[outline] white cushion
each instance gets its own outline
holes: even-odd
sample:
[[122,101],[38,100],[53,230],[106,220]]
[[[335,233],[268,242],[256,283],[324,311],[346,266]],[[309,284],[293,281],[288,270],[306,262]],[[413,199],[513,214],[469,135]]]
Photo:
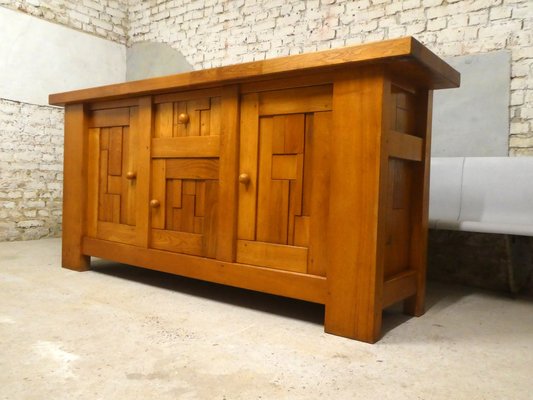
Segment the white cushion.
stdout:
[[433,158],[431,164],[430,203],[430,227],[443,229],[533,236],[533,157],[475,157],[455,158]]

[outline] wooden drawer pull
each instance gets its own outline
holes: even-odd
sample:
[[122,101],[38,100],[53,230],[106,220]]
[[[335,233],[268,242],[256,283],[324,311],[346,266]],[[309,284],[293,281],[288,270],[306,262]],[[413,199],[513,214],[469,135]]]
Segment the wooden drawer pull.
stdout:
[[153,208],[159,208],[160,206],[160,201],[156,199],[152,199],[150,202],[150,206]]
[[180,113],[178,116],[178,123],[182,124],[186,124],[188,123],[190,119],[188,114],[186,113]]
[[136,179],[137,175],[136,176],[136,172],[132,171],[128,171],[126,174],[126,179],[131,180],[132,180]]
[[239,182],[245,185],[249,184],[250,182],[250,176],[248,174],[244,173],[243,173],[239,175]]

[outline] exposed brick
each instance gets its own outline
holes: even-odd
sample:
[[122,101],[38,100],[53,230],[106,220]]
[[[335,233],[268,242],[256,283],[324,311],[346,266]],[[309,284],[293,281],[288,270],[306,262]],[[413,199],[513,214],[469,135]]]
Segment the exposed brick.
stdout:
[[[128,19],[128,0],[19,0],[15,1],[7,0],[0,0],[0,6],[17,10],[22,12],[76,29],[81,30],[121,43],[127,43]],[[120,29],[113,29],[112,25],[108,24],[104,26],[98,22],[102,21],[111,22],[116,26],[120,26]]]
[[[0,224],[0,241],[35,239],[43,237],[60,235],[61,217],[53,213],[61,210],[61,203],[49,204],[44,199],[51,198],[61,199],[62,176],[63,110],[59,108],[33,105],[0,99],[0,121],[4,121],[4,125],[0,124],[0,196],[0,212],[2,224]],[[11,129],[5,129],[8,125]]]
[[[123,43],[131,44],[142,41],[165,42],[178,49],[196,69],[206,68],[373,41],[412,35],[442,57],[480,53],[505,49],[511,51],[512,61],[510,112],[510,156],[533,156],[533,51],[530,0],[305,0],[184,0],[20,0],[14,1],[0,0],[0,5]],[[60,229],[62,168],[62,111],[54,108],[35,106],[0,100],[0,215],[7,225],[0,226],[0,241],[59,234]],[[16,222],[42,220],[44,225],[25,228],[17,227]]]
[[[209,5],[214,11],[207,12],[207,2],[205,15],[220,15],[225,21],[222,26],[215,21],[207,22],[203,16],[202,21],[193,31],[169,43],[177,47],[194,67],[198,69],[230,64],[243,60],[261,59],[371,41],[413,35],[432,50],[441,56],[454,56],[508,49],[512,52],[511,110],[516,121],[511,121],[511,129],[529,130],[533,124],[529,112],[531,101],[527,94],[533,87],[531,18],[529,0],[406,0],[402,1],[384,0],[302,0],[290,0],[271,2],[252,0],[237,3],[218,0],[210,0]],[[151,12],[163,3],[171,13],[184,16],[183,3],[163,0],[156,5],[151,2],[139,0],[129,0],[129,43],[146,40],[168,41],[171,31],[191,30],[189,27],[166,25],[160,28],[152,18],[141,21],[137,16],[146,11]],[[221,43],[232,43],[232,48],[222,51],[216,51]],[[229,14],[236,12],[245,17],[240,20],[229,19]],[[231,32],[229,40],[227,32]],[[243,53],[243,45],[247,51]]]

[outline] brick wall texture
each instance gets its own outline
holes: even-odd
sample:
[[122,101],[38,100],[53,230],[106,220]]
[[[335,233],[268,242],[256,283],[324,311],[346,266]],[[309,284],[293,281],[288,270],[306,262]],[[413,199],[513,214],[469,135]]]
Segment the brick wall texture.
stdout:
[[[506,49],[511,51],[512,62],[509,151],[512,156],[533,155],[533,31],[532,26],[533,2],[527,0],[239,0],[0,0],[0,6],[13,9],[114,41],[130,45],[136,42],[149,41],[167,43],[181,52],[195,69],[199,69],[288,55],[410,35],[414,36],[440,56],[454,56]],[[0,240],[17,240],[59,235],[60,230],[62,169],[62,109],[19,103],[0,98]]]
[[128,0],[0,0],[0,6],[16,10],[56,23],[89,33],[114,41],[121,43],[126,43],[128,22],[127,13],[127,6]]
[[506,49],[510,50],[512,55],[511,103],[510,112],[510,156],[533,155],[533,2],[529,0],[269,0],[193,0],[155,1],[129,0],[129,43],[144,41],[166,42],[182,52],[191,65],[198,69],[337,47],[410,35],[415,37],[440,56],[455,56]]
[[11,240],[24,240],[59,235],[61,228],[63,135],[63,110],[55,107],[45,107],[0,99],[0,241]]
[[[63,143],[63,109],[22,103],[1,98],[0,92],[0,241],[13,240],[25,240],[59,236],[61,231],[62,193],[63,175],[62,171]],[[126,43],[128,26],[127,0],[0,0],[0,6],[26,13],[36,17],[120,43]]]

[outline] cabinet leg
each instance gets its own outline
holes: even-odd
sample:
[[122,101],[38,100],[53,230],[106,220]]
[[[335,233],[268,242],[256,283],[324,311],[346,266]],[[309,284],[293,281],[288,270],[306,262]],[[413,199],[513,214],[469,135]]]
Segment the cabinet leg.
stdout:
[[418,317],[423,315],[425,312],[425,306],[424,301],[425,295],[420,289],[415,295],[404,300],[403,305],[403,313],[409,315]]
[[382,314],[381,308],[375,312],[371,309],[367,310],[354,310],[354,308],[349,309],[345,306],[328,306],[326,303],[325,318],[325,332],[339,336],[345,337],[369,343],[374,343],[379,340],[381,336]]
[[352,296],[342,293],[343,298],[334,299],[338,296],[330,296],[326,305],[326,312],[324,326],[325,331],[334,335],[341,336],[369,343],[374,343],[380,339],[381,335],[381,331],[382,311],[380,306],[373,301],[374,297],[370,296],[365,299],[364,293],[358,292],[358,296]]
[[63,268],[70,269],[76,271],[85,271],[90,269],[90,256],[85,255],[81,253],[81,246],[76,246],[75,244],[71,243],[65,241],[65,237],[63,237],[62,250],[62,258],[61,262]]
[[332,131],[337,134],[332,135],[330,146],[331,158],[328,230],[328,255],[327,280],[328,292],[326,303],[325,328],[326,332],[370,343],[376,342],[381,336],[384,250],[384,224],[379,222],[385,218],[383,203],[386,190],[385,176],[388,160],[382,147],[385,143],[381,131],[385,132],[388,127],[384,112],[389,107],[382,96],[390,91],[383,69],[379,66],[337,74],[333,89],[333,104]]
[[87,131],[87,119],[83,103],[65,106],[64,176],[63,195],[62,244],[62,267],[78,271],[88,270],[90,266],[90,257],[82,254],[81,241],[85,231],[85,226],[84,214],[86,209],[87,187],[87,142],[88,138]]

